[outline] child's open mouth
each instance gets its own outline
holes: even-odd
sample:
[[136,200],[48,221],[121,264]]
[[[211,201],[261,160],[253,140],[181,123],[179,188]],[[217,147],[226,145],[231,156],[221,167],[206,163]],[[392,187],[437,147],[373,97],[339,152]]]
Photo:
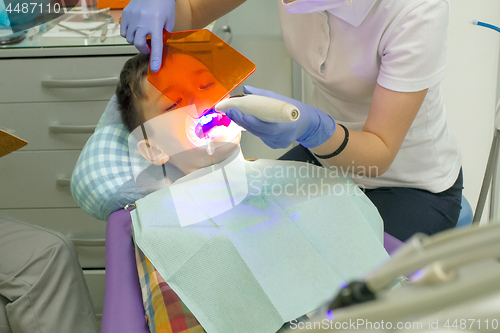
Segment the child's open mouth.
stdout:
[[211,109],[203,115],[199,120],[195,127],[195,134],[201,139],[206,139],[210,138],[209,133],[215,128],[219,126],[223,126],[227,127],[230,125],[231,121],[225,114],[218,112],[213,109]]

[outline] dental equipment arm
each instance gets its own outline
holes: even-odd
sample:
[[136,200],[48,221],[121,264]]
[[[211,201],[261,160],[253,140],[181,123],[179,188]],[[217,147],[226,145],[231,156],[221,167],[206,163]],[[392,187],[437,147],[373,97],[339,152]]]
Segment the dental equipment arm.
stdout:
[[361,281],[353,282],[346,287],[347,291],[343,292],[330,304],[329,309],[333,310],[348,305],[362,303],[366,300],[374,299],[374,296],[390,288],[399,277],[419,271],[419,274],[414,274],[412,278],[419,284],[433,284],[437,282],[446,282],[454,279],[458,267],[478,261],[500,256],[500,246],[498,242],[500,235],[500,224],[492,224],[480,227],[475,226],[469,229],[453,230],[446,231],[431,237],[421,234],[416,234],[386,263],[370,273]]
[[[453,229],[430,237],[420,234],[415,235],[387,262],[367,275],[363,280],[352,282],[343,289],[334,300],[317,311],[312,320],[319,323],[326,319],[341,322],[357,321],[360,317],[365,321],[402,321],[434,313],[445,308],[490,295],[500,290],[498,280],[500,276],[500,245],[498,241],[500,234],[500,223],[474,227],[467,229]],[[416,272],[411,278],[412,282],[403,288],[389,290],[399,276]]]
[[[496,259],[474,266],[470,266],[463,269],[460,273],[460,278],[450,282],[437,285],[431,287],[419,285],[409,284],[402,288],[392,290],[377,296],[378,300],[335,310],[329,315],[315,316],[311,319],[316,322],[322,322],[326,319],[341,323],[358,322],[359,318],[365,322],[392,322],[392,329],[396,328],[396,322],[404,322],[410,320],[417,320],[423,316],[434,314],[441,310],[472,300],[491,295],[500,290],[500,285],[497,281],[500,277],[500,266]],[[335,330],[309,330],[293,330],[298,333],[313,332],[331,332]],[[477,269],[482,269],[481,274],[477,274]]]
[[[488,252],[492,246],[496,246],[500,237],[500,224],[491,224],[486,226],[474,227],[467,229],[453,229],[431,237],[422,234],[418,234],[412,237],[405,246],[393,256],[393,258],[384,265],[375,271],[367,275],[365,279],[367,285],[373,292],[377,292],[388,287],[401,275],[409,274],[418,270],[424,266],[432,263],[436,261],[456,261],[458,256],[462,257],[463,262],[471,261],[470,254],[477,253],[477,258],[482,258],[481,250]],[[464,257],[463,253],[469,254]]]
[[[336,123],[333,118],[320,110],[300,102],[273,92],[248,86],[243,86],[244,93],[257,96],[270,98],[293,105],[300,112],[300,116],[294,122],[265,122],[252,115],[256,114],[260,117],[264,112],[248,105],[242,104],[243,110],[237,109],[230,109],[225,112],[228,117],[251,133],[259,137],[265,144],[274,149],[279,148],[286,148],[296,140],[305,147],[310,148],[316,147],[322,144],[332,136],[336,128]],[[280,116],[273,116],[274,119],[287,119],[288,116],[284,117]],[[285,111],[290,109],[284,108],[277,112],[279,114]],[[252,98],[245,101],[257,101],[261,99]],[[296,117],[292,111],[289,115],[292,119]],[[277,101],[275,105],[280,105]],[[251,114],[245,114],[246,111]]]
[[245,115],[251,115],[264,122],[277,123],[290,123],[298,120],[300,115],[298,108],[291,104],[281,100],[268,97],[249,94],[251,95],[236,96],[222,101],[215,105],[215,111],[225,112],[231,109],[238,109]]

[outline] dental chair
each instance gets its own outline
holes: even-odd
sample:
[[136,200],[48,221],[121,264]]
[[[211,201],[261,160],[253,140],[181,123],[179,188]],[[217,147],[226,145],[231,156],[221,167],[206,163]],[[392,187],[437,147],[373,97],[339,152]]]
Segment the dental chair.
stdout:
[[[106,234],[106,275],[102,325],[101,331],[105,333],[114,332],[121,332],[148,333],[149,329],[146,323],[141,290],[135,259],[135,250],[131,236],[131,215],[121,208],[145,196],[149,193],[136,185],[130,160],[135,155],[129,155],[128,142],[128,132],[121,122],[121,118],[117,110],[116,97],[112,97],[94,133],[86,144],[74,169],[71,182],[71,191],[75,200],[84,211],[95,218],[108,221]],[[387,236],[384,242],[392,245],[386,247],[391,251],[397,248],[399,241]]]
[[111,214],[108,219],[106,231],[106,264],[105,293],[101,329],[101,333],[149,333],[149,329],[145,320],[144,308],[142,300],[141,291],[136,264],[134,247],[131,236],[131,230],[132,222],[130,213],[124,210],[120,210]]
[[[112,333],[116,332],[125,333],[148,333],[149,329],[145,321],[143,303],[136,265],[134,248],[131,236],[131,214],[123,209],[109,215],[106,232],[106,272],[105,293],[101,333]],[[473,214],[470,206],[466,199],[462,196],[462,208],[456,228],[471,225]],[[396,238],[384,232],[384,248],[391,255],[401,247],[404,243]]]
[[[108,105],[107,109],[100,122],[108,123],[98,130],[87,144],[81,157],[73,174],[72,185],[72,194],[76,197],[81,199],[76,202],[83,202],[82,207],[91,215],[103,220],[109,214],[106,233],[106,272],[105,293],[101,333],[120,332],[149,333],[145,318],[141,289],[136,266],[135,251],[131,236],[131,218],[130,213],[122,209],[111,213],[102,210],[95,212],[85,205],[89,198],[102,202],[102,208],[113,207],[122,207],[127,203],[135,202],[134,198],[144,196],[130,190],[116,200],[109,192],[108,186],[116,189],[125,186],[130,179],[130,171],[127,165],[120,165],[121,161],[128,159],[128,149],[123,149],[127,144],[127,136],[116,110],[114,97]],[[384,246],[388,253],[392,254],[404,243],[384,232]],[[96,185],[95,180],[85,183],[85,176],[94,172],[100,176],[98,184],[104,184],[103,189]],[[96,158],[90,159],[97,154],[114,157],[105,163]],[[102,140],[108,143],[105,147],[101,147]]]
[[466,198],[462,195],[461,205],[462,206],[456,227],[457,228],[471,226],[471,225],[473,221],[473,212],[471,207],[469,203]]
[[[116,332],[123,333],[148,333],[149,330],[145,320],[143,304],[135,257],[134,247],[131,236],[131,225],[132,223],[130,213],[124,210],[120,210],[109,215],[106,232],[106,273],[105,292],[101,332],[104,333],[112,333]],[[384,233],[384,246],[389,254],[393,253],[396,250],[404,243],[390,235]]]

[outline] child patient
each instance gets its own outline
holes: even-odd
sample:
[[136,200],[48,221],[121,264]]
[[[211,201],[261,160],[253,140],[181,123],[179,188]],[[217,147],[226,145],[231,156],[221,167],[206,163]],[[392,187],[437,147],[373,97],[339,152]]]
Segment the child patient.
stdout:
[[[305,163],[267,160],[245,161],[240,150],[240,128],[223,115],[212,111],[202,113],[215,103],[212,96],[223,94],[224,89],[205,66],[193,56],[173,53],[164,66],[164,74],[184,78],[169,85],[165,95],[147,81],[148,56],[140,55],[131,58],[124,66],[117,91],[118,101],[123,123],[130,130],[129,149],[134,149],[148,161],[147,167],[136,167],[134,173],[138,185],[153,187],[156,191],[137,201],[132,215],[137,264],[149,327],[152,332],[276,332],[285,324],[315,310],[334,296],[344,282],[359,277],[388,258],[383,246],[383,223],[376,209],[350,179],[341,176],[333,169],[321,168]],[[158,173],[149,173],[156,168]]]

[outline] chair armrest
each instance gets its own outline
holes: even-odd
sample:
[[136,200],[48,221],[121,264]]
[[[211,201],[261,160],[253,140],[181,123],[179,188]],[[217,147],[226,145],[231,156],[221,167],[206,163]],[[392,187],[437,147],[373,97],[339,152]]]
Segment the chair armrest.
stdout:
[[131,236],[132,223],[130,213],[122,210],[110,214],[108,219],[106,231],[106,265],[105,292],[102,322],[101,333],[149,333],[149,329],[146,323],[135,257],[135,251]]

